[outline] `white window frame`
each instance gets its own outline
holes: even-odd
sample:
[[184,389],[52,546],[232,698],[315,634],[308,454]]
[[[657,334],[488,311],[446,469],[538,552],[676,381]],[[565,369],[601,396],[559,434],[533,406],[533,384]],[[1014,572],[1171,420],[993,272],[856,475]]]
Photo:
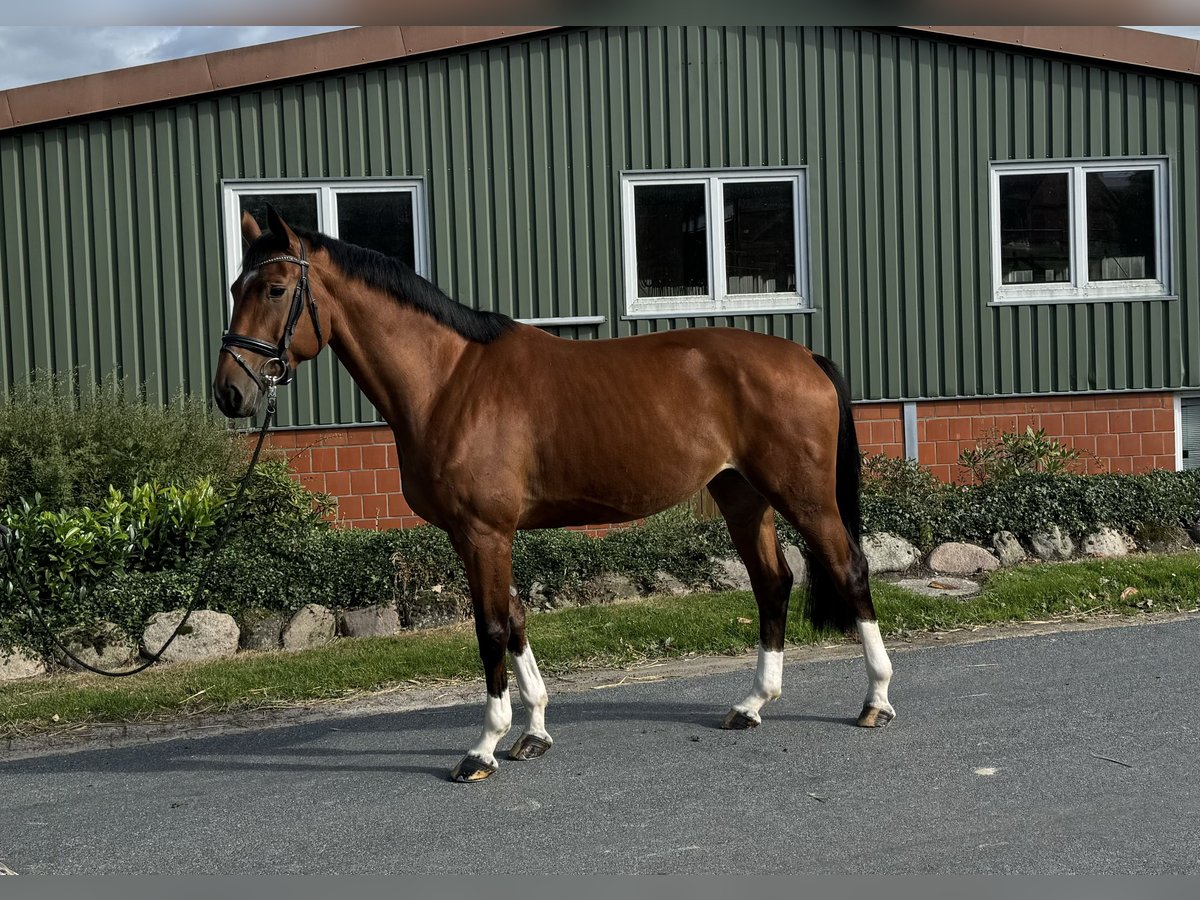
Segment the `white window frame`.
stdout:
[[[1053,160],[1034,162],[990,162],[990,238],[993,280],[993,303],[1000,305],[1019,303],[1088,302],[1169,298],[1171,289],[1170,189],[1168,160],[1165,156],[1097,159]],[[1071,280],[1063,283],[1023,284],[1005,284],[1002,280],[1001,263],[1000,182],[1001,176],[1019,174],[1060,174],[1068,174],[1068,191]],[[1156,214],[1155,218],[1156,278],[1093,282],[1088,280],[1086,186],[1086,174],[1105,171],[1149,171],[1154,174]]]
[[253,180],[249,179],[227,180],[222,182],[223,208],[225,231],[227,285],[237,277],[243,257],[240,196],[244,194],[311,194],[317,197],[318,231],[333,237],[338,238],[337,202],[339,193],[411,193],[413,202],[414,258],[418,275],[428,278],[430,271],[427,213],[424,182],[421,178],[374,179],[293,179]]
[[[806,166],[768,169],[668,170],[621,172],[621,194],[625,280],[625,319],[645,319],[684,316],[742,315],[810,312],[809,289]],[[708,270],[709,294],[672,297],[638,297],[637,290],[636,219],[634,213],[635,188],[640,185],[662,185],[700,184],[705,186],[706,217],[708,237]],[[724,215],[714,222],[713,210],[723,210],[723,189],[727,183],[791,182],[793,192],[795,265],[797,292],[729,294],[727,288]]]

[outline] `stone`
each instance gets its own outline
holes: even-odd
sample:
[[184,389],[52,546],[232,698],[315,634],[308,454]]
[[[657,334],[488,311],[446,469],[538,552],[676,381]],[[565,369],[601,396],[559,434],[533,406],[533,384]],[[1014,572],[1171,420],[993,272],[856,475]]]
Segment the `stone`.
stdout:
[[1133,548],[1132,539],[1114,529],[1105,527],[1085,536],[1081,543],[1081,551],[1085,556],[1100,558],[1126,556]]
[[[68,650],[85,663],[93,667],[112,671],[126,668],[137,652],[135,642],[116,624],[109,622],[101,622],[85,632],[76,630],[68,636],[65,643]],[[61,662],[69,668],[79,671],[85,671],[82,667],[64,655]]]
[[1137,544],[1142,547],[1145,551],[1153,553],[1171,553],[1195,549],[1193,541],[1187,530],[1177,526],[1149,526],[1141,529],[1136,536]]
[[538,609],[550,609],[554,607],[554,598],[547,585],[540,581],[535,580],[531,583],[529,595],[529,601],[531,606]]
[[870,573],[874,575],[892,572],[903,572],[915,565],[922,558],[919,552],[912,544],[900,537],[884,532],[865,535],[860,545],[867,559]]
[[718,589],[729,590],[748,591],[752,589],[748,573],[744,564],[738,556],[729,556],[714,560],[714,581]]
[[653,590],[655,594],[678,596],[688,594],[689,590],[685,584],[673,575],[663,570],[654,572]]
[[286,621],[284,615],[271,613],[263,616],[243,629],[241,639],[241,648],[245,650],[253,650],[266,651],[277,650],[282,647],[282,631]]
[[30,655],[19,649],[0,650],[0,682],[20,680],[43,675],[47,672],[46,663],[39,658]]
[[807,566],[807,561],[800,548],[792,544],[783,544],[784,558],[792,572],[794,580],[794,586],[799,586],[807,583],[808,579]]
[[992,536],[992,546],[1002,566],[1014,566],[1028,558],[1016,535],[1009,531],[999,531]]
[[972,580],[945,575],[928,578],[921,578],[903,579],[897,582],[898,586],[913,592],[927,596],[945,598],[968,599],[980,593],[980,585]]
[[[231,656],[238,651],[240,631],[232,615],[204,609],[193,612],[179,635],[167,648],[160,659],[164,662],[193,662]],[[186,610],[177,609],[152,615],[142,637],[142,649],[150,657],[163,646],[184,616]]]
[[419,629],[437,627],[460,622],[471,617],[472,607],[469,598],[455,590],[443,590],[421,589],[400,602],[398,611],[402,628]]
[[338,614],[338,633],[345,637],[363,637],[390,636],[400,632],[400,618],[394,607],[386,604],[379,604],[369,607],[343,611]]
[[1030,542],[1034,555],[1043,560],[1048,561],[1070,559],[1074,552],[1074,545],[1071,539],[1057,525],[1053,525],[1046,531],[1033,534],[1030,538]]
[[929,556],[928,565],[934,572],[952,575],[970,575],[975,573],[992,571],[999,568],[1000,563],[996,556],[985,549],[973,544],[961,542],[946,542],[935,548]]
[[333,641],[336,636],[336,617],[331,610],[319,604],[309,603],[297,610],[285,626],[282,633],[282,648],[289,651],[309,649],[323,646]]
[[588,580],[583,589],[584,596],[593,601],[602,603],[631,598],[639,596],[639,592],[635,584],[627,576],[616,573],[604,573]]

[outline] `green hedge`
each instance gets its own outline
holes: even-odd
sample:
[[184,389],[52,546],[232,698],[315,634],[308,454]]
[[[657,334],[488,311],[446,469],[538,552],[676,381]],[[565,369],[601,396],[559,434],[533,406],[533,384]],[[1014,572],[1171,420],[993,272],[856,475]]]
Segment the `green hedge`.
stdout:
[[142,391],[115,377],[94,385],[82,385],[69,376],[39,374],[31,384],[19,386],[0,397],[0,508],[14,506],[39,496],[47,509],[71,509],[103,505],[111,488],[127,493],[138,483],[190,486],[207,477],[219,491],[239,476],[246,456],[246,444],[205,402],[180,395],[164,406],[145,402]]
[[974,485],[940,485],[927,492],[915,492],[901,498],[881,490],[864,490],[863,515],[865,531],[886,531],[902,537],[925,549],[944,541],[986,542],[998,530],[1008,530],[1024,538],[1055,525],[1075,535],[1106,525],[1132,534],[1149,527],[1193,526],[1200,521],[1200,470],[1181,472],[1156,471],[1141,475],[1071,475],[1031,474]]

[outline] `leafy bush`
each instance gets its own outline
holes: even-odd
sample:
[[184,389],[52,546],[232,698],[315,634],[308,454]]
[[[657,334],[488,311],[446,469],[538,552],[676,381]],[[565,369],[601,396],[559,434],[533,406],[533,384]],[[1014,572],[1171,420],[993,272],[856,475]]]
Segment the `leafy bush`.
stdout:
[[135,486],[129,499],[113,488],[101,505],[69,511],[45,509],[40,500],[0,511],[0,523],[12,530],[12,555],[5,554],[0,583],[0,642],[7,626],[21,631],[28,590],[37,598],[38,607],[56,630],[106,618],[136,628],[142,621],[140,607],[122,612],[121,602],[114,606],[96,595],[95,585],[121,571],[155,571],[184,564],[208,547],[223,500],[205,478],[189,489],[151,484]]
[[73,377],[39,374],[32,383],[18,387],[0,399],[0,507],[13,506],[40,495],[44,508],[59,509],[102,506],[112,486],[127,494],[139,482],[187,486],[207,477],[220,492],[239,475],[245,456],[245,442],[201,400],[178,396],[166,406],[145,402],[143,394],[115,376],[97,385],[82,385]]
[[1087,473],[1087,464],[1079,450],[1067,446],[1055,438],[1047,437],[1044,429],[1035,430],[1030,426],[1023,432],[992,433],[973,449],[965,450],[960,453],[958,464],[975,484],[1005,480],[1023,475],[1037,474],[1056,475]]

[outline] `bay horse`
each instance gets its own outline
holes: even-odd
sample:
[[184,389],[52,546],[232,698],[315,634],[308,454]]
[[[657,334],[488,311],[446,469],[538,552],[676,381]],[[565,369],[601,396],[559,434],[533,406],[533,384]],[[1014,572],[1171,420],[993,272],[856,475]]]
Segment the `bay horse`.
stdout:
[[781,695],[785,622],[793,578],[775,531],[775,509],[804,536],[811,569],[807,614],[817,627],[857,628],[865,656],[869,688],[857,725],[884,727],[896,714],[887,697],[892,668],[877,625],[860,538],[859,489],[860,459],[846,383],[830,361],[789,340],[735,329],[706,327],[590,342],[563,339],[501,315],[463,307],[399,261],[321,234],[295,231],[271,208],[265,232],[248,213],[241,220],[246,249],[241,272],[232,286],[233,310],[212,386],[218,408],[232,419],[253,415],[269,382],[289,380],[296,367],[329,346],[394,432],[405,498],[415,513],[447,532],[467,575],[487,693],[482,735],[451,772],[452,781],[477,782],[497,772],[496,747],[512,725],[506,650],[529,721],[508,753],[516,761],[540,757],[553,743],[544,721],[548,695],[526,635],[524,607],[512,583],[512,544],[516,530],[639,520],[686,500],[706,485],[727,523],[734,546],[747,567],[759,613],[758,663],[751,692],[724,717],[723,728],[745,729],[760,725],[762,706]]

